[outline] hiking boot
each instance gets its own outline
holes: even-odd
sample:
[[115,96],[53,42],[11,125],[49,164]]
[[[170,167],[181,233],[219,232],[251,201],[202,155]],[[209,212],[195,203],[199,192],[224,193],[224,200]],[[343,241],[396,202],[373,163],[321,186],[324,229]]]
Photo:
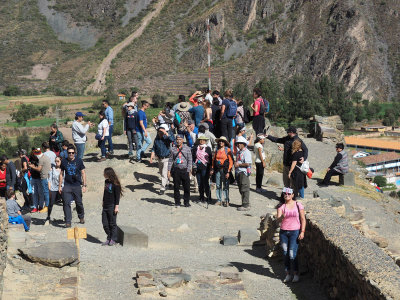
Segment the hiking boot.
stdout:
[[225,207],[226,207],[226,201],[222,201],[222,206]]
[[296,273],[293,278],[292,282],[295,283],[299,281],[299,277]]
[[116,242],[112,240],[111,239],[108,245],[111,246],[117,245],[116,244]]
[[250,207],[248,206],[241,206],[236,209],[239,211],[249,211],[250,209]]
[[132,150],[131,152],[130,150],[128,153],[128,156],[132,156],[133,154]]
[[100,245],[103,246],[109,245],[110,241],[111,240],[107,240]]
[[35,208],[31,210],[31,213],[37,213],[39,210],[36,208]]
[[166,190],[160,190],[159,193],[159,195],[164,195],[165,191]]
[[224,206],[229,207],[230,206],[229,202],[226,202],[226,205]]
[[48,212],[48,208],[46,206],[42,208],[39,212],[42,213]]
[[217,206],[221,206],[221,201],[218,201],[214,204]]
[[98,159],[97,162],[101,162],[106,161],[106,157],[102,157]]
[[173,205],[177,208],[181,206],[180,203],[176,203]]
[[191,207],[190,203],[185,203],[184,206],[187,207]]
[[79,223],[81,224],[85,224],[85,222],[84,218],[81,218]]
[[65,226],[65,228],[71,228],[71,224],[70,223],[66,223]]
[[267,191],[261,188],[256,188],[256,192],[259,193],[264,193]]

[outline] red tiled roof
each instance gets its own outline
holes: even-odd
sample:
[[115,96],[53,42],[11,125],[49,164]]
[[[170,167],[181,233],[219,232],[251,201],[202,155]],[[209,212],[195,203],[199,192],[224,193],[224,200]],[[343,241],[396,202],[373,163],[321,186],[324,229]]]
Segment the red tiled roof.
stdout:
[[351,136],[345,137],[345,139],[346,145],[355,145],[365,147],[377,148],[384,149],[400,151],[400,142],[391,141],[387,140],[377,139],[362,138]]
[[358,159],[361,161],[366,165],[372,165],[384,162],[396,160],[400,159],[400,154],[399,154],[395,152],[389,152],[387,153],[383,153],[375,155],[372,155],[360,158]]

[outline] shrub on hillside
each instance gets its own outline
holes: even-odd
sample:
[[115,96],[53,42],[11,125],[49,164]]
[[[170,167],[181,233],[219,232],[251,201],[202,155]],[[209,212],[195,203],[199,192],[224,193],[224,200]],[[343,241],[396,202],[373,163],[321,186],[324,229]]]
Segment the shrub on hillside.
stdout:
[[381,176],[377,176],[375,177],[373,182],[376,184],[380,187],[385,187],[387,184],[387,179],[385,177]]
[[40,115],[43,116],[48,112],[49,106],[35,106],[32,104],[23,104],[18,108],[19,109],[11,114],[12,120],[16,121],[18,124],[22,124],[25,125],[28,120],[36,117]]
[[155,108],[159,108],[164,107],[166,99],[168,99],[165,97],[167,96],[156,94],[152,96],[152,101],[154,109]]
[[21,94],[21,89],[19,87],[15,86],[7,86],[5,90],[3,91],[3,95],[8,96],[16,96]]

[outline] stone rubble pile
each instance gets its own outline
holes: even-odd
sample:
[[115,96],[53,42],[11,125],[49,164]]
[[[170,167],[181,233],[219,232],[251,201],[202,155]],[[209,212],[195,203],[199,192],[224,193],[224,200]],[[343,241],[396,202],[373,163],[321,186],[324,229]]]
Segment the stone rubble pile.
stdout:
[[193,289],[216,289],[226,288],[233,291],[245,294],[245,288],[239,273],[235,267],[231,266],[222,266],[215,271],[198,271],[193,275],[193,280],[191,275],[185,273],[181,267],[171,267],[146,271],[137,271],[136,276],[136,282],[138,289],[138,294],[143,295],[153,295],[157,294],[162,297],[167,297],[169,294],[176,295],[178,288]]

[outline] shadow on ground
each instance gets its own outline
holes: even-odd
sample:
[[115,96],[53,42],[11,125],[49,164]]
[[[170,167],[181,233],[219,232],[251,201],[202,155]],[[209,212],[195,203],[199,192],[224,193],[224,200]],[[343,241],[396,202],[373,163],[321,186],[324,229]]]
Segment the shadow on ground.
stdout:
[[[283,257],[278,257],[268,258],[264,245],[253,245],[251,249],[244,249],[244,251],[250,255],[266,260],[266,265],[247,264],[240,262],[230,262],[230,264],[236,267],[241,272],[246,270],[255,274],[272,278],[279,280],[283,280],[286,274],[284,268],[284,264]],[[324,292],[322,287],[316,283],[313,279],[312,273],[306,270],[301,267],[301,262],[299,262],[300,266],[300,283],[287,283],[287,285],[291,290],[294,295],[296,295],[296,299],[309,300],[307,299],[323,300],[328,299]],[[270,267],[264,267],[269,264]]]

